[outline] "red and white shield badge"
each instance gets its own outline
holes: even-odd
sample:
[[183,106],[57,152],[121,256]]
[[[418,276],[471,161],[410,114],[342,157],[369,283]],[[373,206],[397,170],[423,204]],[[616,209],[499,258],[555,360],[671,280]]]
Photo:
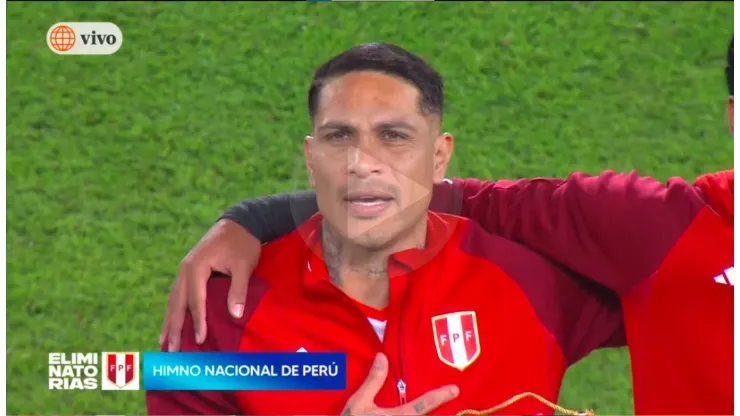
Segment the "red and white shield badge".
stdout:
[[480,343],[475,311],[465,311],[436,316],[432,318],[432,323],[437,353],[440,360],[446,364],[461,371],[468,367],[477,359],[480,354]]
[[138,371],[138,364],[136,355],[132,353],[107,353],[105,356],[107,374],[106,375],[108,381],[119,388],[123,388],[134,380]]

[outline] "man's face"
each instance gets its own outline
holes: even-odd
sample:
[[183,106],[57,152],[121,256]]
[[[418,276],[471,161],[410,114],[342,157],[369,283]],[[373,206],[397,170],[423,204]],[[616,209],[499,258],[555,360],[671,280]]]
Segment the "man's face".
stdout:
[[452,138],[449,134],[439,135],[439,116],[423,114],[420,108],[420,93],[416,87],[398,78],[375,72],[352,72],[330,81],[322,90],[314,120],[313,136],[305,139],[305,152],[311,185],[316,192],[319,209],[327,222],[343,237],[367,249],[381,249],[425,219],[433,185],[443,180],[452,150]]

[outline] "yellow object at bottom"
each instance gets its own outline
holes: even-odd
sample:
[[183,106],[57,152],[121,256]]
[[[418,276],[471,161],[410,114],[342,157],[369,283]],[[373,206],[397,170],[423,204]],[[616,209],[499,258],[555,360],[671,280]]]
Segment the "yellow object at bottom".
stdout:
[[481,416],[490,415],[497,412],[526,397],[531,397],[535,399],[556,411],[564,415],[575,416],[594,416],[593,410],[588,410],[584,412],[566,409],[534,393],[526,392],[515,396],[491,408],[479,411],[480,410],[465,410],[458,412],[456,416]]

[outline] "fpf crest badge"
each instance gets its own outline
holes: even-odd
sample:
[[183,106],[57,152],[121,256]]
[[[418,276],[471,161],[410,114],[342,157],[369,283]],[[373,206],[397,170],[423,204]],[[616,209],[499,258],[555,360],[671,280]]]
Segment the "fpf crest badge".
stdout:
[[140,379],[139,368],[139,352],[102,352],[102,390],[139,390],[139,383]]
[[435,316],[432,319],[432,324],[437,355],[442,362],[461,371],[470,366],[480,356],[480,343],[475,311],[464,311]]

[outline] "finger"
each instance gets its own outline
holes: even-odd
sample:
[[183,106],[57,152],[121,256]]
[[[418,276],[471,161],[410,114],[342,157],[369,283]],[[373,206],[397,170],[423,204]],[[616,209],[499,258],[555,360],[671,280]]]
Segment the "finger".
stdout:
[[454,385],[448,385],[428,392],[416,399],[396,408],[388,409],[381,411],[385,414],[398,415],[423,415],[433,411],[442,405],[456,398],[459,394],[459,388]]
[[192,315],[195,334],[195,339],[197,344],[202,344],[207,336],[206,321],[206,310],[207,284],[211,274],[211,268],[206,265],[198,264],[192,264],[187,270],[184,276],[187,288],[187,305]]
[[254,264],[250,262],[240,261],[237,262],[237,266],[232,268],[232,272],[229,291],[227,301],[229,311],[234,318],[242,318],[249,284],[249,280],[253,271]]
[[182,273],[179,273],[172,287],[168,302],[167,311],[163,328],[163,332],[160,337],[160,345],[167,341],[167,351],[177,351],[180,347],[180,336],[185,318],[185,314],[187,305],[187,293],[183,284]]
[[[238,318],[242,318],[247,298],[247,294],[251,275],[258,263],[261,253],[261,245],[260,241],[250,234],[246,233],[244,244],[240,243],[241,251],[247,255],[238,255],[243,259],[240,261],[236,261],[231,270],[231,282],[227,301],[228,309],[233,317]],[[240,225],[235,224],[240,233],[245,231]]]
[[163,321],[158,342],[160,348],[162,347],[164,342],[167,338],[167,333],[168,335],[167,329],[169,324],[168,317],[169,319],[167,312]]
[[374,399],[384,384],[388,374],[388,361],[386,356],[382,353],[378,353],[376,356],[370,369],[367,377],[363,383],[353,395],[351,399],[356,407],[357,406],[374,405]]
[[178,283],[179,279],[176,278],[171,288],[170,293],[168,297],[167,305],[160,333],[159,340],[159,344],[161,348],[167,339],[170,318],[170,309],[174,301],[173,297],[174,298],[177,293]]

